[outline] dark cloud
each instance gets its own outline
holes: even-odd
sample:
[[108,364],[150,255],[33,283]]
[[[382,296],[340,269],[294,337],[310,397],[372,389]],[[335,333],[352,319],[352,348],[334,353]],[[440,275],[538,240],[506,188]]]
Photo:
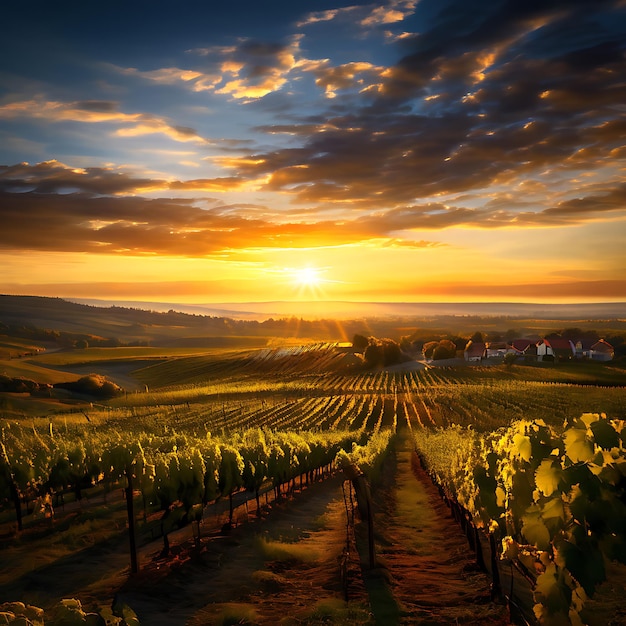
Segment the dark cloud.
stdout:
[[[304,138],[304,145],[248,155],[236,169],[244,177],[270,176],[265,189],[290,193],[301,203],[339,203],[346,208],[393,207],[413,202],[421,203],[434,196],[483,189],[550,171],[572,178],[572,186],[581,184],[568,171],[583,169],[594,171],[613,164],[626,142],[622,103],[626,101],[626,76],[624,5],[614,2],[530,2],[470,3],[450,2],[438,5],[426,1],[418,5],[417,11],[429,9],[435,14],[430,27],[406,43],[415,49],[384,73],[378,88],[363,94],[360,107],[339,94],[322,125],[309,120],[259,128],[269,133],[287,132]],[[323,67],[314,70],[325,73],[329,82],[342,79],[341,68]],[[619,184],[618,178],[606,180],[607,189]],[[557,201],[547,198],[540,210]]]
[[78,101],[72,104],[77,109],[86,111],[99,112],[109,112],[116,111],[119,105],[115,102],[110,101],[90,100],[86,101]]
[[40,194],[53,194],[72,190],[94,194],[108,195],[132,191],[140,187],[148,186],[154,183],[152,180],[132,177],[130,175],[101,168],[72,169],[56,161],[47,161],[36,165],[20,164],[12,166],[0,166],[0,190],[7,191],[31,191]]
[[[434,241],[414,241],[408,233],[413,230],[437,230],[458,226],[493,228],[516,226],[545,226],[578,224],[599,218],[623,217],[626,210],[626,184],[609,191],[561,202],[542,211],[507,210],[497,203],[479,209],[436,203],[404,206],[385,211],[377,211],[350,219],[323,218],[312,213],[307,221],[287,221],[276,223],[270,211],[257,206],[216,206],[210,209],[201,209],[194,200],[163,198],[151,199],[135,195],[103,195],[132,191],[133,184],[155,188],[207,189],[212,185],[224,184],[212,179],[178,182],[149,181],[95,169],[85,170],[78,174],[58,164],[45,163],[38,166],[20,165],[0,170],[0,247],[6,249],[23,249],[74,252],[123,253],[139,255],[161,254],[187,256],[222,255],[230,251],[247,248],[308,247],[351,244],[375,240],[378,245],[397,246],[403,245],[421,248],[442,245]],[[74,193],[57,193],[60,189],[79,188]],[[238,180],[225,183],[237,185]]]

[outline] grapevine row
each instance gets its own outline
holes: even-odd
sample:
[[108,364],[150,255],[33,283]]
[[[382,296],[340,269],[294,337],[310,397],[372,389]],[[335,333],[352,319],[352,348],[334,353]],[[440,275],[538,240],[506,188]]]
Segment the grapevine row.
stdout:
[[501,541],[500,559],[515,563],[532,583],[535,601],[534,614],[540,623],[548,626],[564,623],[585,624],[585,604],[606,577],[606,564],[610,561],[626,562],[626,421],[607,419],[605,415],[585,414],[581,417],[567,420],[560,430],[541,421],[521,421],[504,430],[481,436],[473,431],[456,428],[439,431],[415,431],[416,446],[425,466],[448,500],[465,512],[475,527],[483,529],[494,546]]

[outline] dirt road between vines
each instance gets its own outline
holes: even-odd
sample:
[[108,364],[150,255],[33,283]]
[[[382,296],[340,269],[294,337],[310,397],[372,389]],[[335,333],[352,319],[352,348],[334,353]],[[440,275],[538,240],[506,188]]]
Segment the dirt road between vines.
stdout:
[[[384,488],[374,490],[374,499],[378,506],[375,521],[379,570],[365,574],[368,590],[377,589],[378,593],[370,593],[371,604],[376,624],[426,624],[430,626],[455,624],[479,624],[487,626],[498,626],[509,624],[508,610],[504,606],[492,603],[490,597],[490,579],[477,567],[474,555],[469,549],[467,540],[420,465],[409,443],[400,439],[384,476]],[[375,599],[382,595],[383,601],[378,605]]]
[[384,469],[383,483],[374,490],[377,564],[370,569],[364,542],[365,525],[357,523],[360,558],[353,543],[348,541],[346,523],[351,511],[344,498],[346,486],[341,475],[311,486],[291,500],[273,505],[263,519],[243,524],[226,536],[219,535],[207,540],[200,551],[183,545],[176,546],[174,566],[154,559],[143,567],[141,574],[119,591],[119,597],[137,612],[142,622],[155,626],[237,623],[266,625],[289,624],[411,625],[478,624],[497,626],[509,624],[507,609],[490,601],[490,581],[476,566],[466,540],[425,475],[412,462],[412,451],[401,443]]

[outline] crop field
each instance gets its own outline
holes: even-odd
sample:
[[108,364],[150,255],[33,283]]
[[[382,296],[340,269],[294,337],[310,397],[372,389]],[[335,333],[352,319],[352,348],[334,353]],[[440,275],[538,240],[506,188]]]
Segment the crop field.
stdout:
[[[195,528],[196,546],[202,541],[200,523],[207,524],[222,503],[230,502],[230,525],[233,521],[233,509],[255,495],[260,517],[262,494],[272,494],[275,503],[323,471],[336,471],[338,456],[352,454],[367,474],[385,455],[391,434],[427,447],[435,442],[419,433],[450,433],[434,446],[433,458],[445,459],[472,437],[492,437],[519,423],[542,423],[558,432],[588,412],[615,423],[626,419],[626,392],[624,370],[613,364],[539,367],[535,365],[438,367],[418,362],[372,371],[357,368],[340,344],[310,343],[304,346],[156,350],[144,348],[103,348],[45,354],[20,361],[31,374],[39,369],[55,374],[104,369],[108,375],[118,373],[136,381],[136,388],[109,400],[32,398],[24,394],[0,394],[3,486],[0,492],[0,548],[10,569],[0,576],[0,595],[53,610],[62,597],[83,595],[92,610],[102,611],[129,570],[125,544],[130,526],[136,527],[140,565],[131,561],[131,569],[149,570],[155,562],[149,551],[154,542],[166,541],[162,558],[169,558],[167,536],[175,537],[178,528]],[[49,581],[68,559],[77,566],[81,552],[94,549],[101,543],[113,556],[98,561],[108,583],[101,589],[93,580],[83,592],[77,573],[75,590],[51,584],[49,591],[26,592],[28,577]],[[33,562],[26,556],[33,549],[40,552],[45,573],[33,574]],[[127,514],[121,493],[137,507]]]

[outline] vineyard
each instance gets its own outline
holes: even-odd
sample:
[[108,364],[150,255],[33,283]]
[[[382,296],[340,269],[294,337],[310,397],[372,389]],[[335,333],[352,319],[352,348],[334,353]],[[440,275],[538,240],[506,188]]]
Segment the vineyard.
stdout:
[[[53,576],[66,558],[107,545],[125,546],[126,565],[110,562],[111,571],[138,579],[156,563],[176,559],[176,534],[182,532],[197,549],[211,541],[211,520],[219,520],[220,533],[237,527],[244,508],[246,520],[262,517],[281,502],[292,501],[297,508],[299,494],[339,475],[341,467],[353,462],[375,483],[395,434],[412,446],[459,521],[470,521],[474,537],[483,536],[486,570],[499,575],[490,559],[515,564],[526,582],[530,604],[512,623],[571,624],[593,623],[584,606],[614,571],[613,561],[626,562],[624,549],[626,460],[626,396],[622,370],[608,366],[596,376],[576,370],[519,366],[459,367],[405,366],[372,372],[355,366],[354,356],[334,343],[258,350],[217,350],[201,355],[181,354],[147,361],[144,355],[124,354],[124,372],[137,381],[137,390],[98,404],[88,402],[29,417],[7,401],[5,414],[0,413],[0,547],[10,567],[0,573],[0,597],[40,606],[53,615],[72,614],[77,623],[89,623],[82,605],[59,605],[60,599],[75,596],[72,589],[26,591],[33,565],[28,552],[37,551],[40,567]],[[90,594],[87,603],[94,623],[135,624],[132,607],[108,609],[113,599]],[[612,507],[606,524],[598,521],[603,506]],[[593,559],[592,572],[583,574],[580,563]],[[512,595],[502,588],[501,597],[512,603]],[[62,355],[54,355],[56,367],[63,367]],[[40,619],[31,611],[31,624]]]

